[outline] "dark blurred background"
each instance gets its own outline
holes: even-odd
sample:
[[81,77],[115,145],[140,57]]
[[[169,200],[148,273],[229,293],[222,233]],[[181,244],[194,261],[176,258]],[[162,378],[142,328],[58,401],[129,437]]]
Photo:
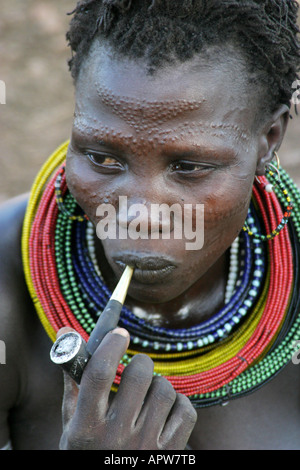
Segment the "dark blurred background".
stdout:
[[[0,203],[10,197],[29,190],[35,176],[44,161],[59,144],[69,138],[73,112],[73,84],[68,70],[67,63],[70,53],[64,36],[71,18],[65,14],[72,10],[76,4],[76,0],[0,0],[0,79],[6,83],[6,104],[0,104]],[[280,152],[280,157],[282,164],[300,186],[300,118],[292,111],[294,119],[290,121],[288,133]]]

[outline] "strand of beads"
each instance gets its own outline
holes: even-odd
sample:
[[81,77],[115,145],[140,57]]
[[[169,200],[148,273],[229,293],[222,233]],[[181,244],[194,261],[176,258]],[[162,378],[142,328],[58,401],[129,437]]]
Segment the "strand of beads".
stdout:
[[[267,175],[269,179],[270,183],[269,184],[265,177],[262,177],[262,181],[261,183],[267,192],[272,192],[273,188],[277,188],[277,192],[281,190],[281,200],[285,206],[285,210],[280,221],[275,228],[272,229],[271,233],[267,233],[266,235],[254,233],[249,226],[246,220],[243,230],[253,237],[262,240],[271,240],[277,236],[288,222],[292,212],[293,208],[288,192],[285,185],[281,180],[279,176],[274,174],[273,170],[268,170]],[[280,167],[278,173],[280,176]]]
[[25,214],[23,223],[21,244],[22,258],[24,270],[24,274],[29,293],[33,301],[38,316],[46,332],[51,339],[55,341],[56,334],[54,329],[50,323],[38,296],[33,282],[32,273],[32,269],[30,253],[30,243],[31,231],[35,216],[38,209],[41,197],[45,187],[51,176],[56,170],[63,163],[65,159],[68,142],[65,142],[49,157],[40,170],[33,183]]
[[[32,224],[29,242],[29,257],[32,282],[39,304],[39,314],[43,320],[46,331],[54,330],[54,336],[51,331],[51,337],[55,340],[55,332],[63,326],[69,326],[75,329],[86,339],[86,332],[77,321],[71,310],[67,301],[61,290],[58,273],[63,268],[56,261],[55,257],[56,243],[54,240],[54,235],[58,214],[58,210],[55,198],[55,192],[54,185],[57,175],[55,175],[44,190],[36,213]],[[33,297],[34,304],[36,302],[35,296]]]
[[230,250],[230,266],[228,278],[225,291],[225,297],[224,301],[226,305],[229,302],[232,297],[236,287],[236,285],[238,281],[238,277],[239,247],[240,243],[239,242],[239,237],[237,237],[232,244]]
[[96,255],[96,250],[94,240],[94,228],[91,222],[88,222],[86,230],[86,243],[88,250],[88,255],[91,260],[92,263],[95,271],[97,275],[102,281],[104,284],[104,280],[100,269],[98,263]]
[[63,214],[69,219],[74,221],[76,220],[82,222],[85,220],[89,220],[85,214],[75,214],[76,208],[77,208],[77,204],[73,204],[72,208],[75,212],[72,212],[68,209],[64,203],[64,196],[62,192],[62,183],[65,173],[65,167],[63,164],[57,173],[56,177],[54,182],[55,196],[59,211]]
[[[56,250],[56,263],[58,267],[58,274],[61,288],[64,296],[75,317],[89,336],[95,325],[95,320],[91,316],[88,306],[82,297],[79,287],[78,279],[76,275],[76,268],[74,265],[72,258],[72,249],[73,243],[72,238],[72,224],[70,220],[61,213],[58,216],[55,230]],[[73,211],[76,204],[74,200],[66,197],[64,202],[65,206],[68,211]]]
[[[291,179],[287,173],[280,167],[280,174],[283,186],[286,191],[287,187],[287,192],[291,200],[291,204],[294,209],[292,213],[292,218],[297,234],[299,240],[300,238],[300,210],[299,212],[300,204],[300,190]],[[278,197],[281,201],[283,205],[287,197],[283,197],[283,192],[278,192],[275,190]]]

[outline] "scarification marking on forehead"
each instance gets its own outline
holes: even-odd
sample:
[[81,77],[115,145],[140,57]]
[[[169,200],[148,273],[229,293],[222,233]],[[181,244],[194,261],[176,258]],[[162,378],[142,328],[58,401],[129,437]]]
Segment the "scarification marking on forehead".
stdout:
[[193,138],[200,134],[204,135],[208,134],[212,136],[220,138],[229,132],[234,139],[248,143],[250,139],[249,132],[245,129],[240,128],[239,126],[229,123],[211,123],[200,120],[196,122],[187,121],[177,125],[171,129],[160,129],[157,122],[153,123],[153,127],[144,129],[144,133],[136,137],[130,132],[123,133],[118,132],[112,127],[105,125],[97,119],[79,111],[75,112],[74,125],[79,131],[83,131],[87,135],[93,136],[95,139],[108,138],[118,136],[127,144],[130,142],[136,144],[138,140],[146,141],[150,143],[163,143],[169,140],[173,142],[182,140],[187,135]]
[[220,137],[226,132],[230,132],[235,138],[246,142],[250,142],[250,135],[248,130],[244,129],[237,125],[229,123],[218,123],[212,122],[210,123],[202,121],[195,122],[186,122],[181,124],[177,126],[177,132],[180,132],[182,134],[186,133],[187,134],[194,135],[197,133],[201,133],[203,134],[208,133],[213,136]]
[[120,117],[129,124],[134,126],[137,131],[145,130],[154,124],[160,125],[166,122],[186,113],[200,109],[205,100],[204,98],[201,100],[188,100],[184,99],[176,100],[165,100],[161,101],[157,100],[152,101],[135,99],[124,96],[115,95],[111,90],[103,86],[98,86],[97,91],[102,102],[102,103],[110,108],[112,112]]
[[[199,110],[206,100],[187,100],[183,99],[174,101],[174,100],[155,101],[139,100],[123,96],[118,96],[106,87],[98,85],[97,90],[102,103],[110,108],[114,114],[121,118],[128,124],[134,128],[137,133],[144,131],[148,131],[153,134],[167,134],[168,131],[159,129],[159,126],[186,113]],[[184,131],[205,133],[208,132],[212,135],[219,136],[221,132],[232,131],[235,133],[237,138],[245,141],[249,141],[249,133],[247,129],[242,129],[237,125],[229,123],[217,122],[207,123],[209,122],[199,121],[193,123],[189,120],[177,127],[178,132],[184,133]]]

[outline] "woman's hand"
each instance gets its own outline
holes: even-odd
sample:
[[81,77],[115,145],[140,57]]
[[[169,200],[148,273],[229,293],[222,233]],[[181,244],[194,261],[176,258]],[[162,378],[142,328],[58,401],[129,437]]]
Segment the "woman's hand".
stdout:
[[127,331],[121,328],[117,328],[111,332],[107,334],[93,355],[85,368],[79,389],[73,380],[65,374],[65,384],[63,408],[63,432],[60,444],[61,449],[70,450],[76,449],[99,450],[179,450],[184,449],[197,419],[197,414],[187,397],[176,393],[173,387],[165,378],[158,376],[153,376],[153,361],[147,356],[142,354],[136,355],[124,370],[118,392],[110,399],[111,386],[115,378],[117,367],[129,344],[129,335]]

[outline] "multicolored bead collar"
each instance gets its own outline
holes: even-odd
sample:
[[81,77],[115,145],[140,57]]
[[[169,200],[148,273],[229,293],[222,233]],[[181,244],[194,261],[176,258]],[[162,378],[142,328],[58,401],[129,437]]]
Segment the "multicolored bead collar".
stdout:
[[[284,216],[285,195],[279,190],[268,194],[259,183],[253,186],[253,199],[247,219],[247,231],[242,231],[231,253],[232,260],[228,283],[227,299],[223,309],[209,320],[191,328],[173,330],[154,326],[139,318],[124,305],[119,325],[127,328],[131,335],[130,347],[119,365],[114,385],[116,391],[124,369],[134,355],[141,351],[148,354],[154,361],[154,373],[166,376],[177,391],[186,394],[196,407],[201,407],[221,404],[252,392],[272,378],[290,361],[295,349],[295,342],[300,339],[300,282],[299,275],[300,245],[300,193],[288,175],[280,168],[281,184],[289,194],[293,208],[289,222],[274,239],[263,242],[259,237],[252,237],[247,233],[273,233]],[[68,143],[66,141],[47,161],[34,182],[24,222],[22,245],[24,269],[27,285],[41,322],[53,342],[60,327],[69,326],[77,330],[86,341],[111,294],[105,283],[95,257],[94,235],[92,226],[84,217],[67,188],[63,170]],[[60,211],[57,204],[55,185],[59,175],[66,213]],[[72,219],[67,215],[75,212],[80,216]]]

